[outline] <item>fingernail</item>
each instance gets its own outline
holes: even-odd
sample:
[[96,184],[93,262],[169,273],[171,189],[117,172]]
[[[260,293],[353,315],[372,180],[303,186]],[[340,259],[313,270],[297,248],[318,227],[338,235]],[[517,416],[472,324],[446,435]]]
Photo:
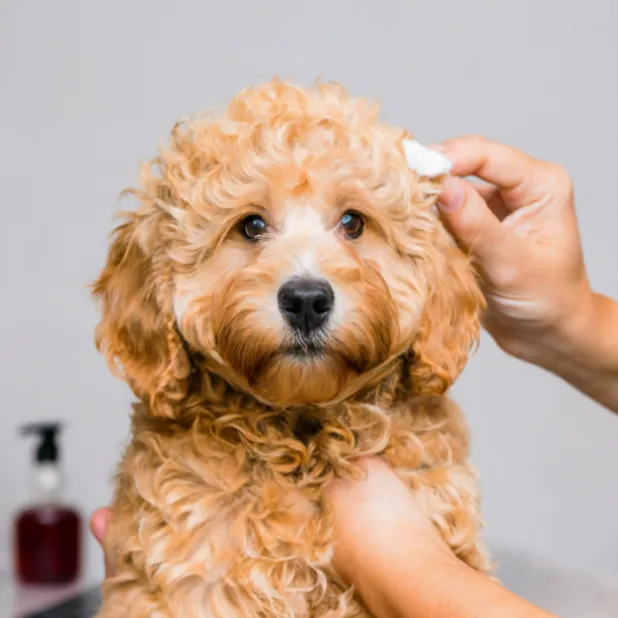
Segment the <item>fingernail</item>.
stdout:
[[456,212],[462,205],[465,198],[465,192],[459,181],[452,177],[447,177],[442,187],[442,191],[437,202],[438,206],[442,211],[449,212]]

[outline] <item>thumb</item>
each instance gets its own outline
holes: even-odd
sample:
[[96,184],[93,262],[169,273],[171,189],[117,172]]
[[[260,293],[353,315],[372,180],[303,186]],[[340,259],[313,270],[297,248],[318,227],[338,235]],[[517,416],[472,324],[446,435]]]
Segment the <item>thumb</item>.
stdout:
[[470,183],[456,177],[448,177],[443,186],[437,205],[444,222],[461,246],[483,262],[492,258],[496,251],[500,247],[503,231],[500,222],[490,209],[484,199]]

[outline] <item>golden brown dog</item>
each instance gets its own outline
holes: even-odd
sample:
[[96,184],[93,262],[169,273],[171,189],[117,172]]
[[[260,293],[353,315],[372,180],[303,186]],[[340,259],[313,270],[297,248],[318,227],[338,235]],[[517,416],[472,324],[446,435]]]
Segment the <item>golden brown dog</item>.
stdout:
[[105,267],[93,289],[103,308],[96,339],[113,367],[119,369],[139,400],[133,414],[132,440],[119,469],[107,546],[118,574],[105,584],[101,618],[367,617],[368,613],[331,568],[331,519],[322,502],[324,486],[334,477],[358,475],[353,459],[370,453],[382,456],[405,479],[455,554],[478,570],[489,568],[479,538],[478,485],[468,461],[467,429],[457,408],[444,394],[463,367],[478,336],[483,299],[469,261],[445,231],[432,208],[440,187],[407,168],[401,144],[406,132],[378,124],[376,107],[330,84],[308,89],[276,81],[238,94],[224,113],[183,122],[173,129],[169,145],[143,170],[141,188],[132,192],[142,203],[116,230]]

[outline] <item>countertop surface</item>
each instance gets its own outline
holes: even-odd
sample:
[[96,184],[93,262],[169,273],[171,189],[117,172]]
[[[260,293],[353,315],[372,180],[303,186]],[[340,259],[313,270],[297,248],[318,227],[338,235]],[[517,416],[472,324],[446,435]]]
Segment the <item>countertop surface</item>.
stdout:
[[[13,618],[34,615],[38,612],[61,604],[68,600],[76,597],[85,591],[93,589],[97,591],[98,587],[79,582],[74,584],[62,586],[27,586],[14,583],[8,576],[0,574],[0,618]],[[83,614],[90,616],[91,614]]]
[[68,600],[43,611],[22,616],[25,618],[92,618],[95,614],[98,608],[100,601],[99,587],[94,587],[79,594]]

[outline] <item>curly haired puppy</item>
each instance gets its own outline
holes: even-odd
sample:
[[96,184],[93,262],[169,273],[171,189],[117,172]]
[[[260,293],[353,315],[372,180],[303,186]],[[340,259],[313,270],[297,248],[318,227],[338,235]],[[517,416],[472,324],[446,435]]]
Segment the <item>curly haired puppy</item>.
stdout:
[[355,457],[379,454],[402,476],[455,554],[477,570],[489,569],[479,536],[478,487],[468,460],[468,436],[461,414],[445,393],[463,367],[478,337],[483,300],[470,263],[445,231],[433,209],[439,184],[408,170],[401,143],[407,132],[378,124],[376,107],[330,84],[308,89],[276,81],[240,93],[223,113],[186,121],[174,127],[169,144],[142,172],[140,189],[131,191],[141,203],[115,231],[106,266],[93,287],[103,311],[96,338],[111,366],[120,371],[138,399],[132,419],[132,439],[119,468],[107,548],[118,574],[106,583],[100,618],[352,617],[370,615],[331,567],[333,520],[322,503],[324,488],[333,477],[359,475]]

